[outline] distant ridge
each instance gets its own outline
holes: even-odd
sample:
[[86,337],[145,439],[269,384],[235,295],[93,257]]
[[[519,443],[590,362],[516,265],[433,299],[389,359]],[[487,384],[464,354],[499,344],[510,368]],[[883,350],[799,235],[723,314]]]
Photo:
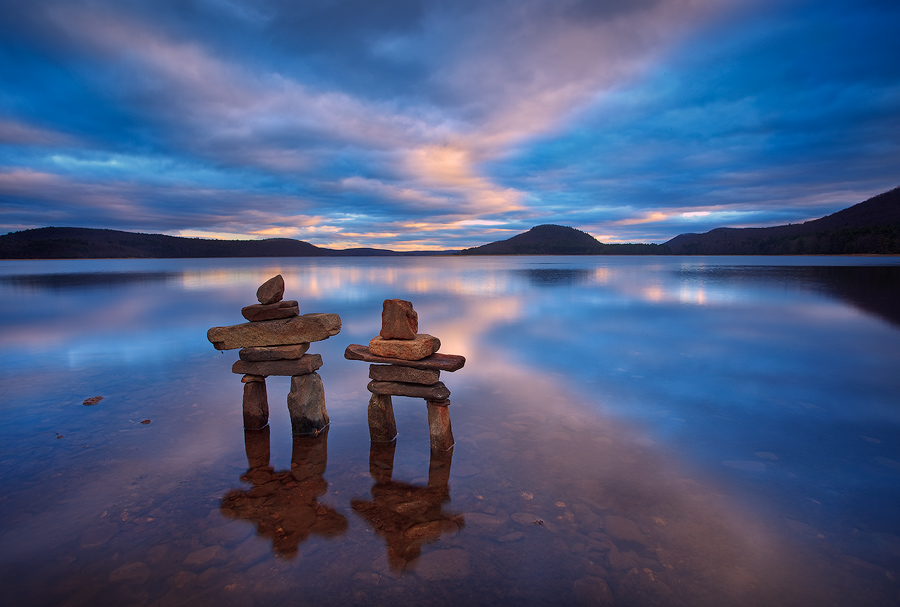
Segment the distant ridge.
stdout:
[[841,255],[852,254],[900,254],[900,188],[895,188],[828,216],[800,224],[793,224],[764,228],[718,228],[702,234],[682,234],[665,243],[673,254],[688,255],[780,255],[813,254]]
[[103,229],[60,227],[48,227],[15,232],[0,236],[0,259],[67,259],[90,258],[213,258],[236,257],[315,257],[431,255],[451,252],[433,252],[425,251],[409,253],[370,248],[335,250],[318,247],[307,242],[284,238],[257,240],[219,240],[179,237],[156,234],[145,234]]
[[662,245],[648,244],[603,244],[589,234],[571,227],[546,224],[534,227],[526,232],[507,239],[460,251],[461,255],[599,255],[620,254],[631,255],[668,254],[668,249]]

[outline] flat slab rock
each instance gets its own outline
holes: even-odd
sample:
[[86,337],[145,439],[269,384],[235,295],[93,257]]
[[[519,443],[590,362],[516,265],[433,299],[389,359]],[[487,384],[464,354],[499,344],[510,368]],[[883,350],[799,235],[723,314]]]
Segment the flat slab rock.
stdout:
[[422,369],[431,369],[452,372],[459,370],[464,366],[466,361],[465,356],[437,353],[416,361],[374,355],[366,345],[352,344],[345,349],[344,358],[350,360],[357,360],[372,363],[378,363]]
[[260,321],[294,317],[299,315],[299,303],[295,300],[286,300],[270,304],[255,304],[243,307],[241,311],[243,317],[249,321]]
[[240,360],[234,363],[232,369],[233,373],[261,376],[295,376],[309,374],[320,368],[323,363],[320,354],[305,354],[301,358],[292,360],[258,361],[248,361]]
[[321,341],[339,333],[341,329],[341,320],[339,315],[331,313],[311,313],[285,319],[251,322],[235,325],[211,328],[207,333],[208,340],[219,350],[226,350],[250,347],[289,345]]
[[427,370],[391,365],[380,365],[372,364],[369,370],[369,378],[373,380],[382,381],[398,382],[427,385],[432,385],[436,383],[440,380],[440,370]]
[[369,343],[369,349],[374,355],[410,360],[420,360],[438,351],[440,347],[440,339],[427,334],[417,334],[414,339],[384,339],[380,335],[373,338]]
[[307,343],[302,344],[279,346],[257,347],[252,347],[244,348],[239,351],[239,356],[241,360],[250,362],[298,359],[302,357],[308,350],[311,344]]
[[368,391],[374,394],[411,397],[416,398],[423,398],[429,401],[440,401],[448,399],[450,395],[450,391],[441,381],[429,386],[416,384],[410,384],[399,382],[390,382],[378,381],[372,380],[367,386]]

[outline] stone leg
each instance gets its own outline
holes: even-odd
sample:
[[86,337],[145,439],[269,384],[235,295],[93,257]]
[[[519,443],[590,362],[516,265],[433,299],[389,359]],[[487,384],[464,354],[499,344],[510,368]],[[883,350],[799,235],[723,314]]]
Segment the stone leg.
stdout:
[[268,425],[269,412],[265,379],[260,376],[246,375],[241,379],[244,383],[243,396],[243,422],[245,430],[260,430]]
[[328,426],[330,421],[326,410],[324,390],[321,378],[315,371],[308,374],[292,376],[291,381],[291,388],[287,398],[287,402],[292,424],[292,433],[296,435],[315,436]]
[[368,406],[368,422],[370,434],[370,440],[373,442],[388,442],[392,441],[396,438],[397,434],[396,424],[392,404],[392,399],[390,395],[384,395],[372,394]]
[[450,449],[454,446],[454,439],[452,433],[449,412],[450,400],[441,400],[439,401],[426,401],[427,407],[431,447],[432,451],[446,451]]

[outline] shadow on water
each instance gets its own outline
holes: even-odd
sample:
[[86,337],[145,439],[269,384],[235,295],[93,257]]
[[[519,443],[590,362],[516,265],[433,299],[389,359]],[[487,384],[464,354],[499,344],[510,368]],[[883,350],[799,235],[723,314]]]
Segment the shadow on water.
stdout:
[[513,275],[522,275],[532,284],[536,286],[584,285],[592,282],[594,276],[594,272],[590,270],[581,268],[525,268],[511,271]]
[[862,312],[880,317],[896,326],[900,326],[900,265],[864,266],[749,266],[711,266],[678,270],[677,274],[680,278],[715,281],[739,285],[751,282],[764,285],[771,288],[789,287],[807,290],[837,298],[850,304]]
[[118,287],[132,284],[145,285],[171,282],[181,278],[182,272],[150,271],[152,272],[100,272],[6,275],[0,276],[0,281],[16,289],[29,290],[40,290],[59,291],[75,289],[90,289]]
[[392,480],[396,440],[388,443],[372,442],[370,450],[369,466],[370,474],[375,482],[371,489],[372,500],[355,499],[350,501],[352,509],[370,524],[386,541],[388,564],[395,571],[414,568],[423,544],[438,541],[442,535],[453,537],[464,524],[464,515],[444,512],[442,506],[450,501],[449,481],[453,450],[443,452],[432,450],[426,487]]
[[257,534],[272,541],[274,554],[291,559],[297,555],[299,545],[313,534],[325,537],[337,537],[347,530],[347,519],[329,506],[318,503],[318,498],[327,493],[328,484],[324,478],[327,461],[327,427],[318,437],[294,436],[290,470],[276,471],[270,464],[270,431],[268,426],[260,430],[244,430],[245,446],[248,462],[248,470],[240,479],[254,486],[248,490],[231,489],[223,498],[220,507],[225,517],[248,520],[256,525]]

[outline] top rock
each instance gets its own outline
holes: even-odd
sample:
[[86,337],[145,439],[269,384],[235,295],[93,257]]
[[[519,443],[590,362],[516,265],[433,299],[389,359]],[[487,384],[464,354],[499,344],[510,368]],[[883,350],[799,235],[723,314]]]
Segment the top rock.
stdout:
[[390,299],[383,302],[382,323],[380,334],[381,339],[401,339],[410,340],[415,339],[418,331],[418,318],[411,302],[399,299]]
[[262,304],[272,304],[281,301],[283,297],[285,287],[283,277],[279,274],[263,283],[257,290],[257,299]]

